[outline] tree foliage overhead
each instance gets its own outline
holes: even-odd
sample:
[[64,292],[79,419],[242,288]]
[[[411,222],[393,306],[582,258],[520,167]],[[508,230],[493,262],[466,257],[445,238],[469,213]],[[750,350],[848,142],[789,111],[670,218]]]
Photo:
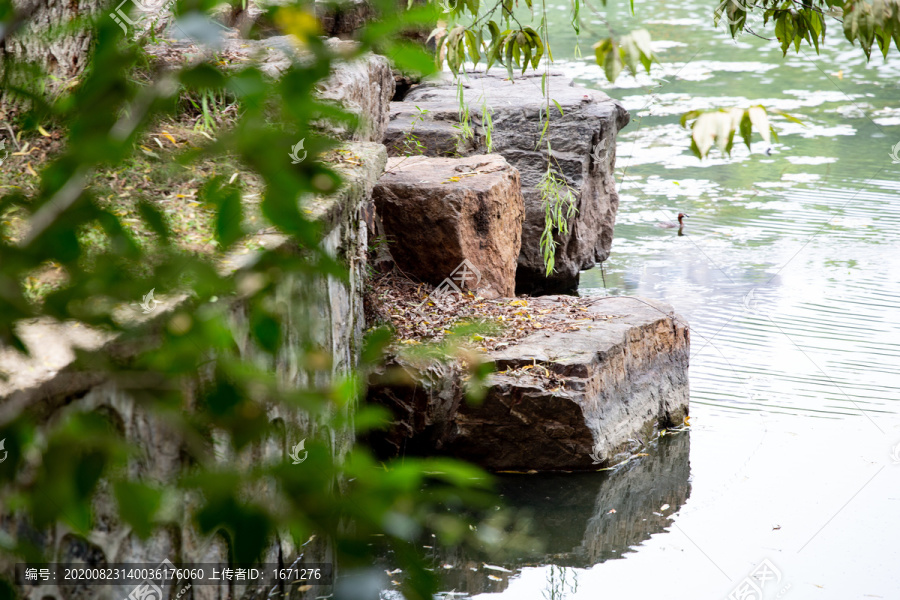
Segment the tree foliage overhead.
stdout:
[[[874,45],[887,57],[892,42],[900,52],[900,0],[721,0],[712,12],[713,24],[725,23],[734,37],[746,32],[765,37],[767,31],[756,31],[748,24],[748,15],[762,15],[763,28],[771,31],[785,54],[792,44],[797,52],[804,41],[818,52],[830,24],[841,26],[847,40],[859,44],[869,59]],[[538,69],[541,59],[552,61],[551,47],[546,28],[547,8],[546,1],[523,0],[522,6],[529,11],[520,10],[519,0],[499,0],[486,8],[477,0],[461,0],[451,7],[443,0],[435,0],[437,5],[448,6],[441,15],[445,18],[431,34],[438,41],[437,65],[446,64],[455,75],[463,69],[466,62],[477,64],[483,60],[488,69],[496,63],[504,66],[512,79],[515,70]],[[611,35],[593,44],[597,64],[602,67],[609,81],[615,81],[625,66],[635,75],[641,66],[648,72],[656,58],[652,52],[650,34],[645,28],[619,34],[607,23]],[[569,17],[576,34],[580,35],[582,27],[582,11],[586,8],[605,21],[602,15],[589,0],[570,0]],[[642,16],[648,8],[629,2],[632,15]],[[537,29],[529,25],[535,18],[538,22]]]
[[745,30],[762,35],[762,32],[755,32],[748,24],[747,19],[750,14],[762,14],[764,26],[773,27],[775,36],[785,55],[792,44],[797,52],[804,41],[819,52],[819,44],[825,41],[826,30],[830,24],[841,25],[845,38],[852,43],[859,43],[867,58],[871,58],[873,44],[887,57],[892,40],[896,49],[900,52],[900,0],[722,0],[715,12],[715,23],[725,21],[734,37]]
[[[886,57],[892,44],[900,52],[900,0],[720,0],[709,15],[715,25],[725,24],[734,38],[745,33],[778,42],[785,56],[792,45],[798,53],[804,42],[819,52],[831,25],[840,26],[847,40],[854,44],[858,43],[869,60],[874,46]],[[546,74],[553,59],[547,27],[547,1],[528,0],[500,0],[486,7],[477,0],[460,1],[451,7],[443,0],[434,0],[445,4],[444,18],[430,36],[437,41],[436,63],[439,68],[446,64],[454,76],[483,61],[487,70],[497,64],[506,68],[510,78],[529,69],[543,69]],[[626,67],[635,76],[642,69],[649,74],[653,62],[659,62],[652,50],[651,34],[643,28],[624,33],[616,32],[590,0],[570,0],[569,19],[577,36],[583,29],[582,13],[585,8],[609,29],[610,35],[593,43],[594,57],[609,81],[614,82]],[[747,145],[754,130],[767,141],[772,130],[764,107],[740,109],[742,117],[730,109],[709,111],[703,116],[691,113],[682,121],[692,121],[692,151],[700,158],[705,157],[714,145],[730,154],[735,133],[740,133]],[[633,16],[646,15],[647,7],[630,1],[628,5]],[[758,15],[763,28],[757,29],[750,25],[749,16]],[[549,106],[551,93],[544,87]],[[536,19],[538,23],[535,29],[529,24]]]

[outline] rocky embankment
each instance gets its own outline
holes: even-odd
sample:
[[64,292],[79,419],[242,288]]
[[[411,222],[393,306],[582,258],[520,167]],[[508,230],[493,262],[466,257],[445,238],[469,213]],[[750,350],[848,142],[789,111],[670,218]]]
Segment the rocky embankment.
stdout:
[[[465,106],[469,114],[474,135],[465,138],[460,129],[460,104],[456,82],[441,80],[414,86],[402,99],[391,103],[389,121],[384,142],[393,156],[419,151],[429,156],[469,156],[491,152],[502,155],[520,174],[526,213],[516,275],[517,293],[542,294],[568,291],[577,287],[580,272],[609,257],[619,200],[615,186],[614,172],[617,132],[629,123],[629,114],[619,102],[598,91],[587,89],[558,74],[548,76],[546,86],[553,101],[549,103],[542,93],[541,74],[526,74],[510,81],[503,72],[471,73],[462,85]],[[549,169],[563,180],[574,195],[577,214],[570,220],[567,233],[556,232],[555,271],[548,277],[539,243],[545,226],[545,200],[537,187]],[[543,125],[547,118],[551,122],[545,133]],[[484,117],[490,113],[490,126]]]
[[[685,322],[668,305],[648,299],[618,297],[583,299],[560,296],[516,297],[513,292],[544,293],[577,285],[578,274],[609,256],[618,202],[613,178],[616,132],[628,123],[628,114],[618,102],[555,74],[547,82],[554,102],[545,134],[546,102],[536,78],[526,76],[509,82],[504,75],[475,73],[462,83],[463,103],[469,112],[471,135],[464,135],[456,84],[442,79],[414,86],[401,101],[392,102],[384,141],[393,157],[373,193],[379,231],[400,275],[438,287],[405,294],[387,286],[373,303],[383,305],[378,318],[394,325],[409,346],[441,339],[454,325],[480,320],[500,329],[499,333],[472,336],[473,351],[497,369],[488,379],[485,399],[476,405],[465,401],[468,372],[458,364],[397,352],[382,377],[372,379],[367,401],[387,407],[395,417],[391,429],[369,439],[383,456],[436,453],[462,458],[493,470],[550,471],[594,470],[612,464],[647,442],[661,429],[682,425],[688,410],[689,331]],[[578,207],[565,233],[555,228],[556,270],[548,276],[540,245],[549,198],[538,189],[548,170],[565,182]]]
[[[463,86],[472,134],[463,136],[455,83],[445,80],[416,84],[395,103],[395,80],[387,57],[352,54],[353,41],[330,40],[327,46],[349,58],[337,61],[332,77],[318,88],[321,97],[360,117],[357,124],[323,122],[316,125],[342,139],[354,159],[339,193],[309,201],[305,208],[324,234],[322,246],[349,269],[350,279],[316,281],[312,306],[298,306],[294,327],[309,327],[318,346],[335,358],[328,372],[308,375],[297,363],[297,348],[286,347],[272,367],[299,388],[355,370],[363,343],[365,287],[374,286],[365,303],[371,320],[391,323],[406,348],[445,338],[452,326],[478,319],[488,322],[488,332],[467,336],[469,363],[483,359],[496,367],[480,405],[465,402],[468,374],[461,361],[414,357],[395,350],[383,373],[371,380],[367,401],[388,407],[394,416],[392,428],[369,440],[381,455],[440,454],[464,458],[494,470],[549,471],[593,470],[616,462],[653,438],[659,429],[682,424],[688,409],[689,330],[671,307],[648,298],[517,297],[516,293],[546,293],[574,288],[580,271],[608,258],[618,204],[613,175],[617,133],[629,120],[620,103],[556,75],[549,76],[550,107],[540,93],[540,80],[526,75],[511,83],[502,75],[474,73]],[[103,411],[121,425],[123,435],[147,458],[140,473],[162,479],[179,472],[184,456],[160,446],[171,437],[163,422],[146,417],[129,386],[108,379],[77,357],[127,359],[131,350],[106,332],[84,330],[78,323],[22,322],[19,331],[33,353],[28,357],[0,349],[0,420],[26,406],[40,427],[65,410]],[[140,561],[156,552],[179,563],[225,560],[228,550],[220,541],[200,539],[187,520],[143,543],[114,516],[111,504],[96,508],[107,529],[79,537],[62,528],[49,529],[40,544],[56,557],[89,552],[94,563]],[[287,65],[305,59],[286,35],[247,41],[231,30],[216,57],[230,69],[258,59],[267,75],[277,79]],[[566,185],[578,209],[564,234],[555,229],[556,269],[548,277],[540,250],[546,203],[537,186],[550,169]],[[150,57],[162,63],[198,60],[207,52],[193,43],[168,41],[146,49]],[[172,295],[144,323],[151,332],[191,306],[187,295]],[[401,286],[367,280],[367,250],[377,236],[384,276]],[[350,425],[343,431],[324,431],[338,460],[355,441]],[[247,460],[285,461],[286,444],[249,448]],[[313,298],[300,280],[288,278],[272,292],[279,298]],[[221,272],[238,277],[253,253],[224,259]],[[317,435],[315,419],[287,423],[298,438]],[[285,235],[265,235],[258,243],[290,252],[294,247]],[[235,332],[247,331],[239,298],[233,304]],[[20,524],[9,519],[0,524],[7,534]],[[355,27],[356,15],[334,28]],[[287,545],[277,550],[286,556],[298,550]],[[54,597],[76,597],[59,589]]]

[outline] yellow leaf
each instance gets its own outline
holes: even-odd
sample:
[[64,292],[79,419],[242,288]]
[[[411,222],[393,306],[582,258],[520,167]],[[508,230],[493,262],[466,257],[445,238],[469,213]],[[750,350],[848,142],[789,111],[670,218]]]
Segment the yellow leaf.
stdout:
[[51,137],[51,136],[42,126],[38,126],[38,130],[42,136],[47,137]]
[[319,36],[320,32],[319,21],[313,13],[308,11],[292,7],[283,7],[278,9],[275,15],[275,19],[276,25],[286,33],[297,37],[304,44],[309,38]]
[[26,162],[26,169],[28,173],[36,177],[39,175],[33,170],[29,161],[27,164]]
[[526,300],[519,299],[515,300],[514,300],[509,303],[510,306],[528,306],[528,304]]
[[166,131],[162,131],[161,134],[162,135],[168,139],[173,145],[177,145],[177,143],[175,139],[170,133]]

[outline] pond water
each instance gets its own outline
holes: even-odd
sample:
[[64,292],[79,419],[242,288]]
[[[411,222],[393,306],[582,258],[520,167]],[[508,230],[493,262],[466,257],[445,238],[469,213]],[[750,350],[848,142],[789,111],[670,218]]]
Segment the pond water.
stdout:
[[[638,19],[610,3],[610,24],[619,34],[642,25],[651,32],[661,64],[635,78],[625,73],[611,86],[591,59],[591,44],[608,29],[597,19],[581,34],[584,59],[576,58],[574,35],[560,5],[551,14],[556,68],[624,102],[633,120],[619,136],[617,170],[621,200],[612,255],[603,267],[582,274],[581,295],[637,295],[668,301],[691,324],[691,432],[663,440],[643,459],[615,474],[504,478],[504,498],[512,505],[531,509],[548,553],[542,561],[516,565],[471,564],[447,581],[445,596],[486,599],[727,598],[736,589],[760,586],[762,595],[733,598],[899,598],[900,586],[900,340],[900,165],[891,160],[892,147],[900,142],[900,55],[866,61],[861,51],[844,41],[838,22],[830,26],[830,41],[819,56],[805,47],[783,58],[775,43],[745,35],[733,42],[723,26],[713,28],[711,2],[650,3],[637,1]],[[715,151],[702,163],[693,156],[679,116],[690,110],[760,104],[800,117],[803,125],[772,117],[780,140],[769,145],[756,136],[750,150],[738,141],[730,158]],[[654,226],[681,213],[689,214],[683,234]]]

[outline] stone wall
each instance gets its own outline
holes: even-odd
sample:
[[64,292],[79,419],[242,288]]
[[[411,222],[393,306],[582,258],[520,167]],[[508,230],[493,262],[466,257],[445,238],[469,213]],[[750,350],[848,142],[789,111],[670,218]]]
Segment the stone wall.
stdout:
[[[358,365],[364,325],[362,294],[367,240],[365,209],[371,201],[371,191],[387,160],[383,145],[358,143],[347,146],[359,159],[360,165],[351,168],[345,184],[335,195],[318,199],[307,208],[325,233],[322,244],[327,251],[350,267],[349,284],[332,277],[311,280],[287,274],[272,293],[274,302],[288,308],[287,343],[273,362],[250,343],[246,309],[240,301],[230,303],[234,335],[247,359],[265,364],[298,389],[312,383],[322,384]],[[88,372],[74,368],[75,350],[121,359],[129,358],[129,347],[118,343],[118,337],[71,323],[35,321],[21,324],[19,330],[32,354],[28,358],[8,350],[0,350],[0,369],[10,377],[0,383],[0,422],[26,407],[41,425],[52,423],[69,411],[98,411],[105,415],[139,452],[129,467],[132,477],[153,481],[170,481],[187,466],[178,434],[170,430],[162,419],[143,410],[135,392],[140,392],[140,383],[123,379],[113,382],[100,372]],[[154,535],[149,541],[142,541],[118,518],[112,496],[102,485],[94,508],[96,527],[87,538],[73,534],[60,524],[44,532],[29,531],[27,525],[6,515],[0,517],[0,528],[10,535],[36,535],[41,547],[60,562],[114,563],[137,562],[227,562],[228,548],[224,538],[199,536],[187,519]],[[272,406],[267,416],[279,434],[234,456],[226,445],[215,445],[216,459],[232,464],[254,464],[286,461],[291,444],[306,438],[327,442],[337,461],[349,450],[355,439],[352,424],[341,430],[323,429],[316,420],[295,412],[289,415]],[[24,597],[36,600],[73,600],[83,598],[124,599],[130,590],[111,586],[92,586],[88,588],[40,586]],[[334,357],[330,369],[311,371],[301,363],[300,340],[311,340]],[[193,309],[186,295],[166,298],[148,318],[147,331],[167,321],[176,311]],[[265,557],[266,562],[290,564],[301,550],[280,538]],[[193,599],[241,597],[240,585],[228,590],[208,585],[192,587]],[[239,278],[242,268],[254,260],[254,253],[235,255],[223,262],[222,271]],[[293,252],[293,244],[284,236],[265,235],[257,240],[268,249]],[[304,548],[307,562],[329,562],[327,541]],[[0,565],[4,572],[12,572],[12,565]],[[186,507],[193,503],[190,497],[184,499]]]

